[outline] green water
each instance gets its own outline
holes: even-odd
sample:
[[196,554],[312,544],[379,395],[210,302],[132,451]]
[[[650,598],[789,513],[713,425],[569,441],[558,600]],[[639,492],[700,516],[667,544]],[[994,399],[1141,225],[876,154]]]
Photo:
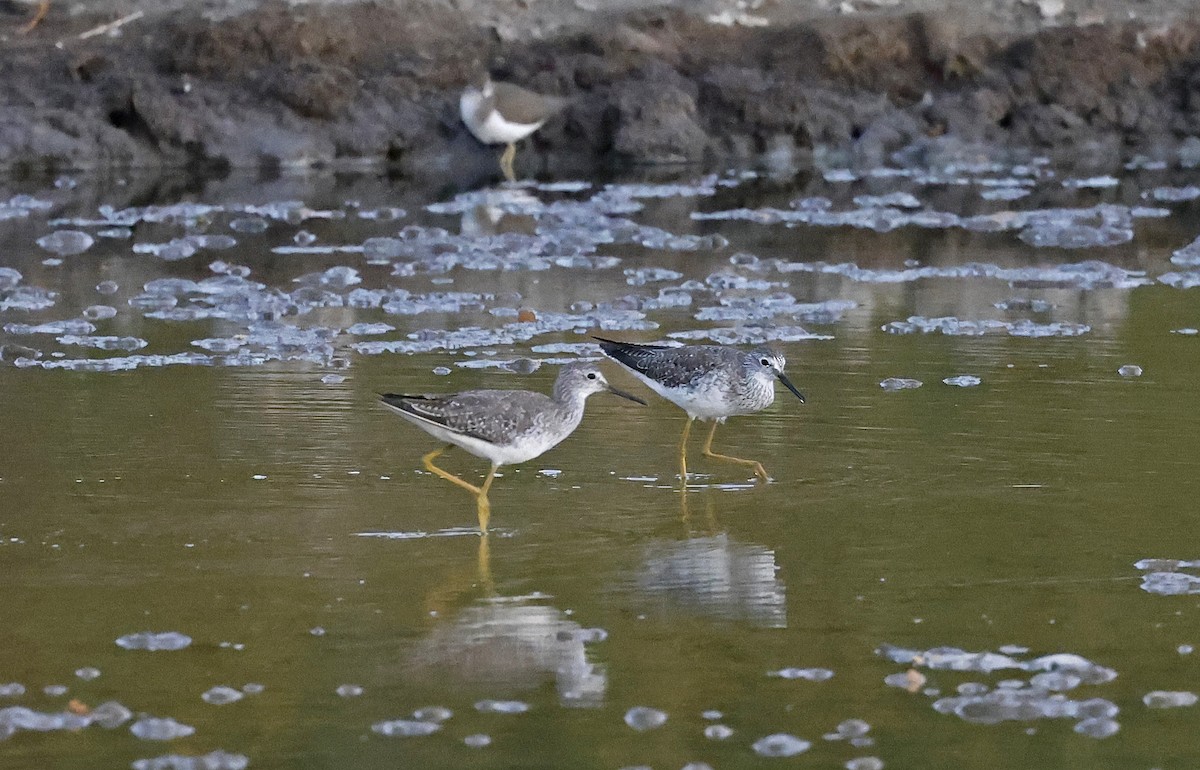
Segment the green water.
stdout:
[[[1200,323],[1194,292],[1159,287],[1054,294],[1092,332],[1080,338],[894,336],[879,326],[913,314],[975,316],[1016,292],[998,281],[831,285],[826,277],[784,275],[797,298],[851,297],[860,304],[837,324],[811,328],[834,338],[781,344],[807,405],[784,392],[766,413],[733,419],[717,433],[717,450],[761,460],[774,480],[755,485],[741,468],[704,461],[693,430],[693,486],[682,495],[674,473],[683,412],[656,398],[646,407],[596,395],[578,432],[544,457],[505,471],[492,488],[492,534],[474,536],[475,508],[468,494],[420,470],[420,457],[438,443],[376,405],[377,391],[434,392],[473,387],[550,388],[553,366],[529,374],[456,368],[462,353],[362,356],[347,352],[346,381],[326,385],[321,367],[291,363],[242,368],[179,366],[119,373],[79,373],[0,366],[0,570],[0,682],[22,682],[28,692],[0,702],[49,712],[116,699],[137,713],[171,717],[197,730],[171,742],[141,741],[123,728],[18,733],[0,742],[0,767],[21,768],[127,767],[137,758],[224,750],[249,756],[251,768],[679,768],[696,761],[718,768],[777,766],[839,767],[852,757],[877,756],[890,768],[1182,768],[1200,765],[1196,707],[1153,711],[1141,703],[1150,690],[1200,690],[1200,656],[1176,648],[1200,643],[1196,597],[1152,595],[1140,589],[1139,558],[1198,558],[1200,338],[1170,333]],[[1119,706],[1120,733],[1101,741],[1075,733],[1066,719],[975,724],[932,710],[933,696],[885,686],[883,677],[906,669],[874,654],[879,644],[983,651],[1021,644],[1027,656],[1069,651],[1119,672],[1114,681],[1065,693],[1070,699],[1105,698]],[[1083,254],[1037,253],[1009,237],[902,231],[894,234],[725,227],[735,246],[773,255],[896,266],[914,254],[932,264],[1096,258],[1128,266],[1158,264],[1194,235],[1185,216],[1141,226],[1132,246]],[[4,244],[30,282],[62,291],[64,299],[37,318],[61,318],[99,300],[89,288],[107,275],[132,286],[157,275],[205,276],[206,257],[165,265],[112,243],[51,269],[31,241],[49,229],[25,221],[7,226]],[[517,291],[539,311],[632,292],[620,273],[452,273],[455,291]],[[187,349],[188,340],[223,334],[220,322],[158,324],[129,315],[120,332],[143,335],[157,353]],[[248,245],[220,255],[280,284],[314,265],[357,264],[347,254],[292,263]],[[405,318],[343,309],[319,311],[319,323],[387,320],[397,331],[490,321],[486,314]],[[455,713],[430,737],[382,737],[370,727],[428,706],[446,706]],[[727,262],[730,251],[628,257],[702,278]],[[184,651],[123,651],[113,640],[139,630],[184,632],[195,640]],[[810,751],[790,759],[758,757],[750,744],[774,732],[811,740]],[[965,673],[926,670],[927,686],[950,696],[959,684],[1025,677],[1025,672]],[[200,699],[211,686],[261,683],[264,691],[218,707]],[[821,738],[849,717],[868,721],[872,746]],[[634,705],[665,710],[665,726],[637,733],[622,721]],[[651,213],[663,227],[686,227],[687,202],[672,201]],[[649,313],[666,330],[700,328],[690,310]],[[705,710],[719,710],[734,735],[723,742],[704,738]],[[767,676],[786,667],[832,669],[832,679],[816,682]],[[472,479],[486,463],[455,450],[443,465]],[[473,704],[484,699],[523,701],[525,714],[479,713]],[[892,375],[924,380],[920,389],[887,394],[877,383]],[[983,379],[976,388],[947,387],[940,379],[967,372]],[[343,191],[307,189],[312,204],[331,205]],[[652,396],[613,367],[613,384]],[[365,285],[407,285],[365,270]],[[408,193],[384,185],[367,191],[382,200]],[[537,338],[532,344],[581,341],[571,333]],[[1142,377],[1119,377],[1118,366],[1140,364]],[[463,745],[470,734],[491,736],[483,749]],[[103,673],[85,682],[72,672],[87,665]],[[361,685],[357,698],[334,693],[341,684]]]

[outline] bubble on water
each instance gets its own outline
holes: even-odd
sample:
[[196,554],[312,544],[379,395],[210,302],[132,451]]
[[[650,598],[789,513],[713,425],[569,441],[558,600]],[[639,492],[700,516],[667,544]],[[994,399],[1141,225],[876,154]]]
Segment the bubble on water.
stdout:
[[236,702],[242,699],[244,695],[241,691],[225,685],[219,685],[211,688],[202,694],[201,698],[206,702],[213,705],[224,705]]
[[1200,187],[1192,185],[1181,187],[1162,186],[1143,193],[1143,197],[1152,199],[1161,202],[1182,202],[1194,200],[1200,197]]
[[704,732],[705,737],[711,740],[725,740],[729,738],[734,734],[734,730],[728,726],[723,724],[712,724],[705,727]]
[[883,208],[888,207],[917,209],[922,207],[921,201],[909,193],[900,191],[882,195],[858,195],[853,198],[854,203],[861,208]]
[[342,375],[330,373],[325,375],[320,378],[321,383],[329,385],[339,384],[345,381],[347,378]]
[[1051,691],[1067,691],[1077,688],[1082,682],[1081,677],[1064,671],[1050,671],[1037,674],[1030,679],[1029,686],[1042,688]]
[[1107,175],[1085,178],[1074,178],[1064,179],[1061,183],[1063,187],[1077,189],[1104,189],[1118,186],[1119,180],[1112,176]]
[[1181,655],[1189,655],[1193,653],[1194,649],[1193,645],[1187,644],[1182,644],[1177,647],[1177,653]]
[[96,236],[109,239],[122,240],[132,238],[134,232],[130,227],[113,227],[100,229],[96,232]]
[[935,670],[990,673],[1001,670],[1042,671],[1068,671],[1081,677],[1084,682],[1097,684],[1109,681],[1117,676],[1114,670],[1097,664],[1079,655],[1068,653],[1051,654],[1025,661],[1019,661],[1010,655],[987,651],[981,652],[971,652],[953,647],[938,647],[925,650],[914,650],[885,644],[876,649],[877,654],[896,663],[918,666]]
[[136,737],[143,740],[166,741],[189,736],[195,733],[195,727],[180,723],[170,717],[162,718],[143,716],[131,725],[130,732]]
[[1186,273],[1172,272],[1164,273],[1158,277],[1159,282],[1172,287],[1180,289],[1188,289],[1200,286],[1200,271],[1195,271]]
[[407,213],[405,209],[396,207],[384,207],[377,209],[360,209],[356,215],[361,219],[387,222],[397,220],[406,217]]
[[101,671],[96,667],[81,667],[74,672],[77,678],[86,681],[91,681],[101,676]]
[[190,258],[196,254],[197,248],[194,242],[187,238],[176,238],[164,243],[152,243],[146,242],[133,244],[132,251],[136,254],[151,254],[165,261],[178,261]]
[[668,714],[663,711],[649,707],[637,706],[629,709],[624,716],[624,722],[630,727],[638,731],[646,731],[658,728],[665,724],[668,719]]
[[230,229],[240,233],[252,234],[263,233],[268,229],[268,222],[264,219],[260,217],[246,217],[230,220],[229,225]]
[[789,757],[806,752],[811,746],[810,742],[785,733],[778,733],[763,737],[753,743],[752,748],[759,756],[770,757]]
[[363,336],[383,334],[395,330],[395,327],[385,323],[355,323],[345,330],[347,334],[358,336]]
[[435,375],[444,376],[451,374],[453,372],[450,368],[443,366],[437,366],[432,371]]
[[702,712],[701,717],[710,721],[714,721],[722,719],[725,715],[720,710],[714,709],[709,709]]
[[335,689],[335,693],[339,696],[344,698],[357,697],[363,694],[364,689],[361,685],[347,683],[340,685]]
[[981,384],[982,380],[978,376],[970,375],[960,375],[949,377],[942,380],[944,384],[960,387],[972,387]]
[[865,720],[859,719],[847,719],[837,725],[835,732],[844,738],[852,738],[864,736],[870,731],[871,727]]
[[147,631],[138,633],[129,634],[118,638],[115,643],[124,649],[133,650],[167,651],[184,649],[192,643],[192,638],[184,634],[172,631],[156,633]]
[[82,316],[89,321],[104,320],[115,317],[118,314],[116,308],[105,305],[93,305],[83,309]]
[[444,722],[452,718],[454,712],[450,709],[442,706],[428,706],[418,709],[413,712],[413,718],[422,721]]
[[17,310],[32,311],[43,310],[53,306],[57,301],[58,293],[40,287],[28,286],[18,286],[0,295],[0,311],[7,310]]
[[64,695],[68,692],[69,688],[64,685],[53,684],[51,685],[47,685],[43,687],[43,693],[48,696],[53,697],[58,697]]
[[1200,577],[1180,572],[1152,572],[1142,577],[1143,581],[1140,587],[1145,591],[1149,593],[1166,596],[1200,594]]
[[834,324],[841,320],[844,313],[857,307],[857,303],[849,300],[832,300],[816,303],[799,303],[789,294],[778,292],[767,296],[747,297],[719,297],[720,306],[702,308],[693,316],[699,321],[757,321],[764,322],[779,316],[787,316],[795,321],[812,324]]
[[1119,730],[1119,723],[1114,720],[1105,718],[1092,718],[1082,720],[1075,725],[1074,731],[1085,736],[1100,739],[1106,738],[1116,734]]
[[1170,261],[1177,265],[1189,267],[1193,267],[1200,266],[1200,237],[1198,237],[1187,245],[1173,252],[1173,254]]
[[882,770],[885,766],[884,762],[876,757],[871,756],[855,758],[847,761],[844,766],[848,770]]
[[81,715],[66,711],[54,713],[39,712],[22,706],[14,706],[0,709],[0,741],[20,731],[46,732],[60,730],[77,731],[88,726],[92,721],[89,715]]
[[7,291],[12,289],[20,283],[23,277],[20,272],[12,268],[4,267],[0,267],[0,291]]
[[683,770],[713,770],[712,766],[704,762],[689,762],[680,769]]
[[929,333],[939,333],[949,336],[979,336],[992,332],[1002,331],[1012,336],[1025,337],[1075,337],[1088,333],[1091,329],[1090,325],[1059,322],[1041,324],[1027,319],[1016,321],[1005,321],[992,319],[966,320],[950,317],[927,318],[920,316],[912,316],[904,321],[894,321],[882,326],[882,330],[894,334]]
[[243,755],[226,752],[222,750],[215,750],[205,755],[183,755],[173,754],[135,760],[131,766],[134,770],[246,770],[250,764],[249,758]]
[[321,626],[316,626],[308,630],[310,634],[315,637],[320,637],[326,635],[326,629]]
[[300,246],[308,246],[312,244],[317,240],[317,236],[305,230],[300,230],[294,234],[293,239],[294,243]]
[[1170,708],[1188,707],[1196,704],[1198,697],[1195,693],[1187,691],[1153,691],[1146,694],[1143,698],[1143,703],[1149,708],[1161,709]]
[[884,391],[890,392],[894,392],[902,390],[920,388],[923,384],[921,380],[891,377],[881,381],[879,384]]
[[442,726],[439,722],[408,720],[396,720],[379,722],[372,725],[372,732],[388,737],[418,737],[430,735],[440,730]]
[[474,705],[477,711],[484,713],[515,714],[527,712],[530,708],[529,704],[521,701],[511,700],[495,700],[487,699],[475,703]]
[[831,670],[822,668],[785,668],[776,671],[768,672],[768,676],[777,677],[791,680],[798,679],[802,679],[815,682],[825,681],[833,677],[835,673]]
[[994,304],[997,309],[1009,311],[1016,311],[1042,313],[1048,312],[1054,308],[1053,304],[1045,300],[1026,298],[1018,298],[1014,297]]
[[980,191],[980,196],[983,200],[996,201],[1015,201],[1026,197],[1030,195],[1031,191],[1026,188],[1011,186],[1001,186],[985,189]]
[[1126,364],[1119,367],[1117,371],[1120,376],[1125,377],[1138,377],[1143,374],[1143,370],[1140,366],[1132,364]]
[[77,255],[86,251],[94,244],[93,236],[81,231],[65,230],[55,232],[37,239],[37,245],[47,251],[63,256]]
[[130,352],[146,347],[149,343],[144,339],[132,337],[75,335],[63,335],[56,338],[59,343],[65,345],[86,347],[101,350],[116,350]]
[[15,682],[6,683],[0,684],[0,697],[18,697],[25,694],[26,689],[23,684]]
[[261,694],[265,689],[265,685],[258,683],[247,683],[242,686],[242,692],[248,695],[254,695]]
[[463,738],[462,741],[466,746],[473,748],[483,748],[489,746],[492,742],[492,738],[485,734],[471,734]]
[[839,168],[835,169],[829,169],[823,172],[823,177],[825,181],[832,183],[844,183],[858,181],[861,177],[857,174],[849,169],[845,168]]
[[133,718],[133,712],[122,704],[116,701],[106,701],[94,707],[88,715],[93,723],[107,729],[116,729]]
[[1165,571],[1190,568],[1200,568],[1200,559],[1194,560],[1187,560],[1156,558],[1148,558],[1137,561],[1134,565],[1137,569],[1142,570]]
[[247,340],[243,338],[206,338],[192,341],[191,344],[214,353],[229,353],[237,350],[247,344]]
[[1175,329],[1170,333],[1187,336],[1193,336],[1200,334],[1200,330],[1192,327],[1185,327],[1183,328]]
[[4,325],[3,329],[6,333],[16,335],[46,334],[61,335],[88,335],[96,331],[95,325],[83,319],[67,319],[69,320],[47,322],[35,325],[18,323],[11,323]]
[[669,269],[654,267],[645,267],[641,268],[627,268],[624,272],[627,284],[637,286],[645,285],[647,283],[677,280],[682,277],[681,273]]

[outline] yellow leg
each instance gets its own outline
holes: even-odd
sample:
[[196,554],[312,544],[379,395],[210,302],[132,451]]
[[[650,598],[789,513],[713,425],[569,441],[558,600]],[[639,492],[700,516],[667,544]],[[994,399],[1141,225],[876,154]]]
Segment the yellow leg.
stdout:
[[494,586],[490,566],[490,546],[489,539],[485,531],[480,538],[477,555],[477,571],[480,588],[487,594],[490,595],[494,593]]
[[766,481],[770,480],[761,464],[757,461],[745,459],[714,453],[711,448],[711,446],[718,424],[715,420],[713,426],[708,436],[702,451],[702,453],[705,457],[738,464],[754,468],[755,475]]
[[501,157],[500,162],[501,169],[506,179],[510,182],[516,181],[513,165],[516,152],[516,143],[509,143]]
[[682,434],[679,449],[680,475],[681,483],[686,490],[687,478],[686,448],[693,420],[689,415]]
[[490,504],[487,497],[488,491],[494,479],[498,466],[492,464],[487,478],[481,488],[475,486],[435,465],[432,460],[455,445],[448,444],[423,456],[422,461],[427,470],[444,479],[471,492],[476,497],[478,521],[481,533],[486,534],[488,522],[490,517]]
[[480,490],[477,496],[477,511],[480,531],[486,538],[488,524],[490,517],[490,503],[488,499],[488,491],[494,479],[498,466],[492,464],[488,476]]
[[51,0],[40,0],[39,4],[32,19],[26,25],[20,29],[20,34],[27,34],[37,27],[41,23],[48,13],[51,4]]
[[471,492],[478,497],[481,493],[481,489],[446,471],[433,464],[433,459],[449,449],[453,448],[454,444],[448,444],[423,456],[422,461],[426,469],[434,474]]

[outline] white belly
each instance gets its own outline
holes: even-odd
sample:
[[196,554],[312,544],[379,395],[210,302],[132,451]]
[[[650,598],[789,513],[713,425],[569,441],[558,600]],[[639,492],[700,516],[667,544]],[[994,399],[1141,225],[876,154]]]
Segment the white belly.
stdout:
[[472,437],[453,432],[435,423],[420,418],[385,404],[399,415],[441,441],[455,445],[476,456],[485,459],[498,466],[520,464],[539,456],[560,443],[571,431],[558,435],[546,433],[527,434],[519,439],[516,443],[508,445],[497,445]]
[[495,110],[488,112],[483,122],[477,119],[479,104],[483,97],[479,91],[465,91],[460,98],[460,112],[463,122],[474,136],[481,142],[487,144],[505,144],[514,143],[530,135],[543,125],[544,121],[531,124],[516,123],[507,121]]

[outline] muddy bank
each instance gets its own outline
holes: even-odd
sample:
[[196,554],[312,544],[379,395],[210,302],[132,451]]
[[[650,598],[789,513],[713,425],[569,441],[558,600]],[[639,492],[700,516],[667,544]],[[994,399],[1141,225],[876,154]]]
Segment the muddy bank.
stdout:
[[276,3],[220,16],[196,12],[142,17],[125,25],[118,36],[79,36],[114,16],[52,14],[28,35],[5,34],[0,54],[0,168],[19,173],[110,167],[184,167],[217,173],[232,167],[383,166],[408,175],[493,174],[496,150],[479,146],[457,120],[457,95],[472,69],[486,62],[496,75],[573,99],[568,109],[521,149],[518,171],[584,169],[615,162],[655,164],[755,160],[778,166],[805,166],[817,153],[839,162],[878,164],[905,147],[918,160],[971,157],[979,146],[1074,152],[1114,161],[1138,153],[1167,157],[1195,151],[1200,131],[1200,22],[1149,23],[1142,21],[1045,28],[1030,32],[961,29],[948,15],[881,13],[777,22],[757,27],[716,25],[703,15],[676,8],[591,14],[589,23],[538,39],[513,39],[457,10],[433,2],[400,7],[372,3],[296,7]]

